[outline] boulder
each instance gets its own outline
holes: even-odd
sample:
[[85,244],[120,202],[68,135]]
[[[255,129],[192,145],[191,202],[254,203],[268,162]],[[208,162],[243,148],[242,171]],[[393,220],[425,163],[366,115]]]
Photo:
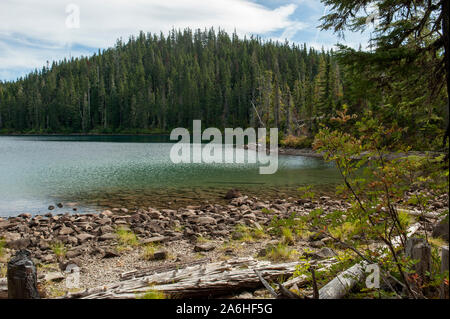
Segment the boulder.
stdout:
[[70,259],[80,256],[82,253],[83,252],[79,249],[73,249],[75,250],[71,250],[66,253],[66,258]]
[[110,217],[114,214],[109,210],[107,210],[103,211],[103,212],[99,214],[99,217],[103,218],[106,217]]
[[102,258],[112,258],[119,257],[120,255],[116,250],[109,248],[107,249],[106,249]]
[[449,239],[449,225],[448,221],[443,221],[433,227],[432,236],[433,237],[438,238],[438,237],[443,239],[447,241],[448,243]]
[[118,236],[114,233],[105,233],[98,237],[98,240],[101,241],[115,240],[117,237]]
[[238,192],[240,191],[236,189],[233,189],[229,190],[225,196],[225,199],[229,200],[235,198],[241,197],[242,196],[240,192]]
[[194,251],[197,252],[208,252],[214,250],[216,247],[212,244],[205,243],[203,244],[196,244],[194,248]]
[[59,231],[59,235],[69,235],[73,233],[74,231],[73,229],[65,226],[64,226],[62,227],[61,227]]
[[29,238],[23,238],[19,239],[7,242],[7,247],[13,249],[19,250],[22,249],[26,249],[29,245],[30,247],[31,242]]
[[200,217],[197,219],[197,223],[200,225],[203,225],[216,224],[216,220],[214,218],[206,216],[202,216],[204,217]]
[[147,244],[163,242],[168,238],[164,236],[156,236],[154,237],[148,238],[141,240],[141,243],[145,245]]
[[79,234],[75,236],[79,241],[81,243],[83,243],[94,238],[94,236],[87,233],[82,233],[80,234]]
[[156,260],[164,260],[166,259],[168,255],[167,251],[163,250],[160,250],[158,251],[153,254],[153,258],[151,259]]

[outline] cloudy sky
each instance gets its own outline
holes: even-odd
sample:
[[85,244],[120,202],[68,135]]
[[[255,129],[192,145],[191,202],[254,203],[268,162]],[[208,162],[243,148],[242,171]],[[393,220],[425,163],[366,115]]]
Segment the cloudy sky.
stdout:
[[308,44],[317,48],[332,48],[338,41],[356,48],[360,43],[365,46],[368,37],[363,34],[347,34],[345,40],[340,40],[330,32],[318,32],[319,18],[327,11],[319,0],[140,0],[0,0],[0,80],[6,81],[13,80],[45,65],[47,61],[61,60],[65,57],[87,55],[97,52],[99,48],[107,48],[113,45],[119,37],[126,39],[131,35],[137,35],[141,29],[145,32],[167,33],[168,29],[189,27],[193,29],[199,28],[220,27],[230,32],[236,30],[239,35],[258,35],[262,37]]

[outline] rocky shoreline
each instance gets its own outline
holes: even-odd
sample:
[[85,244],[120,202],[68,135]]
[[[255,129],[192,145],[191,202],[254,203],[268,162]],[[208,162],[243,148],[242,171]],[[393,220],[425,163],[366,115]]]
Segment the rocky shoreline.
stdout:
[[[16,217],[0,218],[0,237],[4,240],[3,256],[0,256],[0,278],[6,276],[6,263],[19,249],[26,249],[30,251],[39,270],[39,278],[43,283],[52,282],[53,286],[46,285],[48,295],[53,297],[68,292],[64,288],[65,269],[69,265],[77,265],[81,270],[80,280],[82,289],[103,285],[118,281],[124,272],[166,265],[176,265],[203,260],[216,261],[234,257],[264,257],[266,248],[279,242],[279,236],[270,235],[266,232],[274,219],[289,218],[294,212],[298,216],[306,215],[319,207],[327,211],[347,209],[348,205],[344,200],[323,196],[315,200],[289,198],[270,201],[255,197],[243,196],[238,192],[232,190],[226,197],[229,202],[225,205],[208,203],[176,209],[164,209],[144,208],[138,209],[116,208],[96,214],[69,213],[54,215],[50,213],[37,216],[22,214]],[[313,257],[319,259],[333,256],[334,252],[327,247],[327,238],[310,236],[291,243],[292,249],[314,251]],[[261,232],[261,236],[256,240],[245,240],[247,228]],[[449,199],[443,198],[435,204],[436,210],[446,209],[442,202]]]

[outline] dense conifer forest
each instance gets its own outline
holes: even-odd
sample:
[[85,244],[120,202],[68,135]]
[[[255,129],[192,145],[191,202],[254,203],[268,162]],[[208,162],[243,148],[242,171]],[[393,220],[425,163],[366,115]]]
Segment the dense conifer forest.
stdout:
[[[429,141],[429,137],[443,134],[445,93],[442,87],[432,90],[428,88],[427,71],[420,73],[410,67],[394,79],[386,76],[382,82],[370,79],[375,72],[369,68],[361,69],[361,63],[347,61],[352,54],[314,49],[305,45],[265,41],[257,37],[243,38],[222,31],[185,29],[159,35],[141,32],[137,37],[132,36],[127,42],[118,40],[115,46],[91,56],[55,62],[14,82],[0,83],[0,132],[7,133],[140,133],[167,132],[174,127],[191,127],[193,119],[202,119],[205,126],[223,127],[256,127],[261,125],[258,113],[265,126],[280,127],[281,135],[312,136],[318,131],[321,122],[326,122],[345,106],[353,113],[360,114],[373,110],[382,121],[396,122],[409,129],[408,136],[413,140]],[[363,54],[365,52],[352,50],[353,54]],[[428,65],[420,65],[425,71]]]

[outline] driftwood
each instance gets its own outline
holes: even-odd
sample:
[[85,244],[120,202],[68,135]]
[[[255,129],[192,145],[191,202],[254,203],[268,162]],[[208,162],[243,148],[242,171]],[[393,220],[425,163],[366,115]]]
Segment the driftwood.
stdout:
[[120,280],[123,281],[142,277],[151,275],[157,273],[165,272],[187,267],[192,266],[199,265],[210,262],[210,258],[204,258],[196,261],[180,263],[175,265],[166,265],[137,270],[130,271],[120,274]]
[[121,282],[97,288],[89,289],[83,292],[69,294],[64,298],[101,299],[134,299],[144,294],[150,290],[160,291],[171,297],[180,298],[223,296],[240,290],[249,289],[256,289],[262,286],[262,284],[254,270],[267,280],[277,280],[281,277],[290,277],[294,272],[299,262],[294,262],[278,264],[273,264],[267,261],[259,261],[252,258],[241,258],[220,262],[188,266],[182,269],[178,269],[156,273],[147,276],[125,280]]
[[[359,282],[364,278],[365,274],[365,269],[370,264],[366,261],[362,262],[354,265],[348,269],[342,272],[335,278],[326,285],[320,289],[319,294],[319,299],[338,299],[342,298]],[[407,236],[411,236],[420,228],[420,224],[416,223],[408,229]],[[402,242],[399,236],[393,240],[394,245],[397,246]]]
[[442,215],[438,213],[430,212],[426,212],[416,211],[405,209],[399,208],[398,211],[406,213],[412,216],[420,217],[424,217],[430,219],[438,219],[442,217]]

